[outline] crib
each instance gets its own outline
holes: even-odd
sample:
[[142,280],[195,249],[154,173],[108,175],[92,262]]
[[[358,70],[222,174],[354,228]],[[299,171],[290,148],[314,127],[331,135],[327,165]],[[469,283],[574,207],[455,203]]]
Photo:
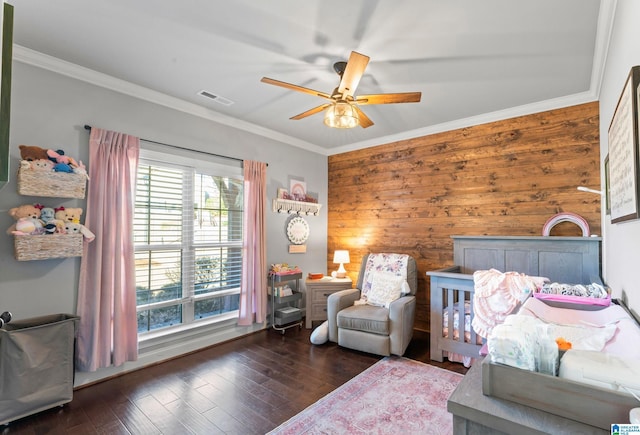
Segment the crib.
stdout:
[[454,362],[461,362],[466,366],[471,365],[474,358],[478,358],[484,339],[477,335],[470,326],[474,315],[473,304],[474,283],[473,278],[473,271],[494,268],[504,272],[514,271],[533,276],[544,276],[553,281],[568,283],[582,283],[601,282],[600,273],[600,237],[498,236],[452,236],[454,248],[454,266],[427,272],[430,284],[430,359],[441,363],[445,357]]
[[[430,355],[431,360],[442,362],[444,357],[455,362],[462,362],[466,367],[472,363],[471,359],[478,357],[482,344],[482,337],[478,336],[470,325],[473,317],[473,301],[474,283],[472,274],[463,274],[460,266],[453,267],[427,272],[431,284]],[[459,315],[464,312],[464,316]]]

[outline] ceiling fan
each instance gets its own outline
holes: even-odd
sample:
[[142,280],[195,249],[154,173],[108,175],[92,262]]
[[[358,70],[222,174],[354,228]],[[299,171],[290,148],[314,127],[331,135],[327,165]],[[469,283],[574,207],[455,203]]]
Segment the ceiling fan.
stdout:
[[358,125],[364,128],[372,126],[374,122],[360,109],[361,105],[402,103],[420,102],[421,92],[395,93],[363,95],[354,96],[356,89],[368,63],[370,58],[362,54],[352,51],[348,62],[338,62],[334,63],[334,69],[340,77],[340,83],[330,94],[296,85],[264,77],[261,82],[320,97],[330,101],[326,103],[289,118],[295,121],[326,110],[324,121],[326,125],[336,128],[352,128]]

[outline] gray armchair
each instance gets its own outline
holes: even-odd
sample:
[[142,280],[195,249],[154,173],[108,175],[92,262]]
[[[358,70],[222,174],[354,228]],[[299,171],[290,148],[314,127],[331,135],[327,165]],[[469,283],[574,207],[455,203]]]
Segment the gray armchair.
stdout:
[[365,277],[366,267],[369,256],[374,254],[368,254],[363,258],[355,288],[337,292],[330,295],[327,301],[327,307],[329,340],[337,343],[341,346],[369,353],[387,356],[392,354],[402,356],[408,346],[413,334],[413,327],[415,315],[417,283],[417,270],[415,258],[408,256],[406,275],[410,290],[409,294],[404,295],[390,303],[388,308],[383,306],[361,305],[354,305],[354,302],[360,299]]

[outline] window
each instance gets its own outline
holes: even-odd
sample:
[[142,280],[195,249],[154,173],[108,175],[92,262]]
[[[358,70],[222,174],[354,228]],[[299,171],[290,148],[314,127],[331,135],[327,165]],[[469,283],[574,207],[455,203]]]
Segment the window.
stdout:
[[194,159],[170,157],[171,162],[162,161],[170,158],[150,151],[142,151],[138,168],[134,223],[135,265],[139,333],[167,328],[192,324],[202,319],[214,319],[223,315],[237,314],[242,270],[243,186],[241,170],[216,163],[206,163]]

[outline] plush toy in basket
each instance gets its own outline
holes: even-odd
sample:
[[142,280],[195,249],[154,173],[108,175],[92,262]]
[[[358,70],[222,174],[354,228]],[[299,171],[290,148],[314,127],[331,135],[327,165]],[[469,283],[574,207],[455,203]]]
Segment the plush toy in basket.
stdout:
[[38,260],[82,256],[83,248],[83,240],[90,242],[95,239],[95,235],[86,227],[79,222],[83,210],[79,208],[61,207],[54,208],[44,206],[40,204],[25,204],[20,206],[12,208],[9,213],[17,222],[6,231],[9,235],[14,235],[14,246],[15,256],[18,261]]
[[55,213],[55,218],[64,222],[69,222],[80,223],[80,218],[82,214],[83,210],[80,208],[74,208],[61,206],[54,209]]
[[61,207],[53,208],[44,206],[40,204],[24,204],[9,210],[9,213],[17,222],[7,230],[7,234],[18,236],[31,235],[74,234],[81,234],[90,242],[96,237],[90,230],[80,223],[80,218],[83,212],[82,208]]
[[45,171],[46,170],[58,172],[75,173],[86,175],[86,169],[83,163],[76,161],[73,157],[67,156],[63,150],[55,150],[47,149],[36,146],[20,145],[19,147],[22,161],[27,163],[20,166],[26,169],[39,170]]
[[84,199],[88,177],[86,169],[81,161],[77,161],[72,157],[65,155],[63,150],[49,150],[36,146],[20,145],[21,162],[17,173],[18,193],[22,195],[43,197],[41,196]]
[[89,241],[94,240],[95,236],[90,230],[83,225],[78,223],[70,222],[65,223],[65,234],[81,234]]
[[14,234],[18,232],[22,234],[37,234],[42,233],[43,227],[41,219],[40,221],[41,213],[41,206],[26,204],[10,209],[8,214],[15,219],[16,223],[11,226],[7,231],[7,234]]
[[55,209],[50,207],[42,207],[41,212],[40,221],[41,219],[44,229],[44,233],[47,234],[64,233],[64,221],[56,218],[55,213]]
[[49,159],[46,149],[37,146],[19,145],[20,152],[22,160],[28,161],[47,160]]

